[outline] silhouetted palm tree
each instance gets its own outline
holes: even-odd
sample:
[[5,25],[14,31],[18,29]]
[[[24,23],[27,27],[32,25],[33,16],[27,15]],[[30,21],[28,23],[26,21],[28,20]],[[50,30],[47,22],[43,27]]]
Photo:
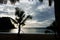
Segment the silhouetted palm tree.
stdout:
[[17,22],[18,20],[19,25],[19,29],[18,32],[19,30],[18,34],[20,34],[20,28],[21,24],[23,27],[25,25],[25,21],[28,19],[32,19],[32,16],[30,15],[29,14],[26,18],[24,12],[24,11],[19,9],[18,7],[14,8],[16,9],[15,15],[19,17],[19,19],[16,18]]
[[18,39],[20,39],[20,35],[19,37],[21,29],[21,25],[24,26],[25,25],[25,21],[28,19],[32,19],[32,16],[28,15],[29,16],[25,17],[27,15],[25,15],[23,10],[21,10],[17,7],[15,8],[16,10],[15,15],[19,18],[16,18],[16,19],[19,24],[18,29],[19,27],[18,32]]

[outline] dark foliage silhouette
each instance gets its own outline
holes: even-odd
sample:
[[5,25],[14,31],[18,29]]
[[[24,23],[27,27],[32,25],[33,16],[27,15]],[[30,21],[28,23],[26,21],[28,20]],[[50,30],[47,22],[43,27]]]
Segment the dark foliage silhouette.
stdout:
[[0,0],[0,3],[3,3],[4,0]]
[[20,0],[16,0],[18,1]]
[[5,1],[2,3],[6,4],[7,2],[7,0],[3,0]]
[[[49,4],[49,6],[51,6],[53,1],[55,0],[48,0]],[[38,0],[41,2],[43,2],[43,0]]]
[[[16,4],[14,3],[19,2],[19,0],[10,0],[11,4]],[[0,4],[4,4],[2,3],[6,4],[8,0],[0,0]]]
[[10,0],[11,4],[15,4],[17,1],[19,2],[19,0],[14,0]]
[[49,0],[49,6],[53,5],[52,4],[52,0]]
[[32,19],[32,16],[28,15],[29,16],[25,17],[27,15],[23,14],[25,13],[22,9],[21,11],[18,7],[14,8],[16,9],[15,15],[20,18],[16,18],[17,22],[19,23],[19,27],[18,34],[20,34],[20,29],[21,31],[20,27],[21,25],[24,26],[25,25],[25,21],[28,19]]
[[[25,13],[22,9],[21,11],[18,7],[14,8],[16,9],[15,15],[20,18],[16,18],[16,20],[19,21],[17,22],[21,24],[25,22],[28,18],[32,19],[32,16],[29,15],[25,18],[25,14],[23,13]],[[24,17],[25,19],[23,19]]]
[[41,2],[43,2],[43,0],[38,0]]
[[4,4],[2,3],[6,4],[7,2],[7,0],[0,0],[0,4]]
[[11,4],[14,4],[16,1],[17,0],[10,0]]
[[20,23],[21,23],[21,22],[25,16],[24,11],[20,10],[17,6],[15,9],[16,9],[15,15],[20,18],[16,18],[17,22]]
[[17,23],[15,20],[9,17],[0,17],[0,31],[8,31],[15,28],[15,27],[11,22],[11,20],[16,23]]
[[[55,32],[57,32],[56,27],[57,29],[56,25],[56,24],[55,20],[51,25],[46,28]],[[47,32],[49,31],[44,31]]]

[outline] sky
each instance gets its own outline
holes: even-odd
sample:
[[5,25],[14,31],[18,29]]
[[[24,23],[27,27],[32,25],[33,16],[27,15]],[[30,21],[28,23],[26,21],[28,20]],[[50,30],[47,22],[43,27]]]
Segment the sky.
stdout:
[[49,26],[55,19],[54,8],[54,2],[53,2],[51,7],[49,6],[48,5],[48,1],[47,0],[43,0],[43,2],[42,3],[37,0],[32,0],[34,1],[29,0],[31,1],[25,0],[20,0],[20,2],[16,2],[16,4],[15,5],[11,4],[8,0],[7,4],[0,4],[0,17],[10,17],[14,19],[15,19],[16,15],[15,17],[15,7],[19,7],[20,9],[25,11],[26,16],[29,15],[33,16],[32,17],[32,19],[26,21],[25,23],[26,25],[21,28],[33,28],[37,27],[35,28],[45,27]]

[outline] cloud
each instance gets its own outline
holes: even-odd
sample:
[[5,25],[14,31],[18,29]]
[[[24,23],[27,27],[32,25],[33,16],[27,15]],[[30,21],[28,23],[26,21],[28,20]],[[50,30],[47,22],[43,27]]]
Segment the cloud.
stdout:
[[[54,16],[54,5],[52,5],[51,7],[48,6],[48,2],[47,1],[45,1],[43,3],[40,3],[41,2],[35,1],[31,4],[31,2],[29,3],[29,2],[28,3],[23,3],[23,2],[18,3],[19,5],[16,4],[15,6],[19,7],[20,8],[23,9],[25,11],[25,14],[28,14],[28,15],[30,14],[30,15],[32,15],[33,19],[31,20],[30,21],[28,20],[29,22],[26,22],[26,24],[25,27],[45,27],[49,25],[53,22],[53,20],[55,20],[55,16]],[[1,16],[5,15],[4,16],[7,16],[7,15],[9,16],[12,17],[14,15],[14,7],[13,6],[8,4],[6,6],[9,9],[11,9],[11,10],[8,10],[9,13],[7,13],[6,15],[2,13],[2,14],[0,12]],[[13,18],[15,18],[15,16]],[[25,1],[24,1],[25,2]],[[54,3],[53,3],[54,4]],[[4,6],[4,5],[3,5]],[[4,7],[5,8],[5,7]],[[13,9],[13,10],[12,9]],[[12,10],[12,11],[11,10]]]
[[[44,5],[44,3],[40,4],[35,4],[37,5],[29,6],[31,7],[30,10],[32,11],[32,15],[33,17],[32,21],[25,23],[27,24],[23,27],[29,27],[27,28],[32,27],[30,28],[35,27],[46,27],[50,25],[55,19],[54,8],[54,1],[51,7],[47,6],[49,5],[45,3]],[[29,20],[28,19],[28,21],[29,21]]]
[[50,18],[52,19],[41,21],[43,22],[39,22],[36,20],[32,20],[26,21],[25,25],[26,23],[26,25],[22,27],[25,28],[32,28],[37,27],[35,28],[45,27],[49,26],[54,20],[54,18]]

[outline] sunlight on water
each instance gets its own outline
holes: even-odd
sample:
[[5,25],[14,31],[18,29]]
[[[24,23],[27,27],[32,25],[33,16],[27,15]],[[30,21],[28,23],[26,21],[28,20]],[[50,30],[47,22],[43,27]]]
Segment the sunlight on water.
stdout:
[[[47,29],[37,29],[31,28],[33,29],[27,29],[23,28],[23,30],[22,28],[20,33],[25,34],[53,34],[55,33],[51,30]],[[12,33],[18,33],[18,29],[13,29],[9,32]],[[44,32],[47,30],[51,31],[47,33]]]

